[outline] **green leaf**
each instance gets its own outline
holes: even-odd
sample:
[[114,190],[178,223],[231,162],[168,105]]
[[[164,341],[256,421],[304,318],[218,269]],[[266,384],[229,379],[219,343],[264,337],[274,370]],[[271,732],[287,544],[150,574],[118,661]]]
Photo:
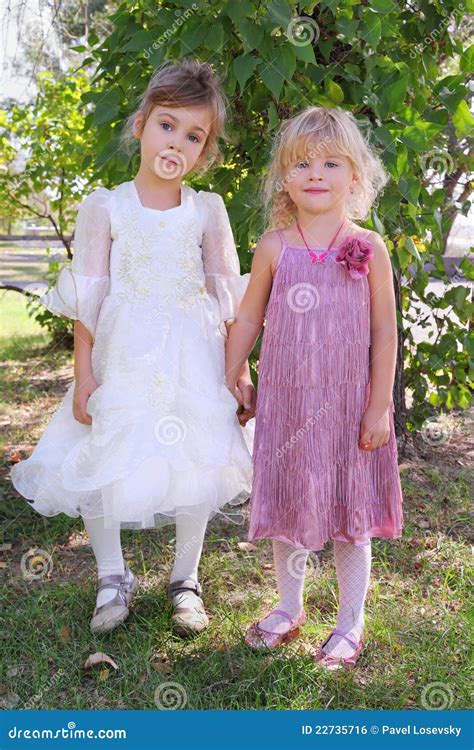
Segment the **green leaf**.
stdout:
[[408,176],[402,176],[398,183],[398,189],[401,194],[408,202],[414,206],[417,206],[420,189],[420,185],[419,180],[414,177]]
[[154,35],[150,32],[146,30],[140,30],[134,34],[125,46],[121,47],[121,51],[143,51],[151,47],[155,39]]
[[460,70],[468,74],[473,72],[474,68],[474,44],[464,50],[460,58]]
[[316,65],[315,53],[312,45],[309,43],[303,46],[295,45],[294,49],[296,57],[303,62],[311,64]]
[[421,260],[418,250],[414,242],[411,237],[406,237],[405,240],[405,246],[408,251],[412,257],[416,258],[416,260],[420,262]]
[[428,151],[432,143],[434,136],[438,134],[442,129],[442,127],[432,123],[424,122],[420,120],[413,125],[405,127],[400,135],[400,140],[410,148],[421,151]]
[[254,10],[254,4],[249,0],[239,0],[239,2],[235,2],[235,0],[228,0],[228,1],[224,10],[225,14],[230,17],[234,24],[238,24],[245,16],[250,15]]
[[233,68],[242,93],[243,92],[245,85],[260,61],[261,59],[248,54],[235,58],[233,64]]
[[221,52],[224,42],[224,28],[221,22],[216,22],[208,29],[203,41],[206,48],[215,52]]
[[259,47],[264,38],[264,29],[259,25],[246,19],[238,20],[238,29],[242,39],[244,41],[248,48],[258,50]]
[[273,22],[285,29],[286,29],[292,17],[292,9],[287,1],[288,0],[274,0],[266,6],[266,8]]
[[[396,80],[392,79],[396,77],[393,74],[388,77],[389,81],[381,87],[381,95],[380,102],[383,115],[386,116],[390,113],[397,113],[403,105],[406,97],[408,87],[409,79],[408,73],[406,72]],[[394,82],[389,82],[391,80]]]
[[395,9],[394,5],[393,0],[371,0],[370,5],[372,10],[382,14],[385,13],[392,13]]
[[344,99],[344,93],[341,87],[336,83],[330,79],[326,79],[325,84],[325,90],[328,97],[333,103],[337,105],[341,104]]
[[457,107],[452,117],[452,121],[456,129],[456,135],[460,138],[465,138],[473,131],[474,125],[474,118],[470,111],[465,100],[462,100]]
[[263,82],[273,95],[276,100],[278,101],[284,81],[284,77],[280,71],[271,64],[261,63],[266,66],[262,68],[260,74]]
[[381,37],[382,30],[382,26],[380,17],[368,9],[364,9],[363,16],[363,21],[360,27],[360,35],[369,45],[372,49],[376,49]]
[[279,124],[279,119],[275,104],[271,100],[268,110],[268,125],[270,130],[274,130]]
[[281,73],[286,81],[290,81],[294,74],[296,67],[296,61],[295,48],[288,43],[277,48],[275,57],[274,58],[274,63]]

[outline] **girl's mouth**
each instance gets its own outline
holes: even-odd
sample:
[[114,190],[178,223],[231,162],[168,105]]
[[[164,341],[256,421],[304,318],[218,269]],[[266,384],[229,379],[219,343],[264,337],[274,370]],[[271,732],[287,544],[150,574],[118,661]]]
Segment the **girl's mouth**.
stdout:
[[313,194],[316,194],[328,192],[328,190],[326,189],[319,189],[314,188],[310,189],[306,189],[303,191],[309,193]]

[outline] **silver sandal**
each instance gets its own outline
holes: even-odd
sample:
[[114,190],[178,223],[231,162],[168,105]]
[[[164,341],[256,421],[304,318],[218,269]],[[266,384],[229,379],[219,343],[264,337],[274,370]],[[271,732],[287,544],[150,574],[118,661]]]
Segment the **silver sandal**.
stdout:
[[[177,580],[169,584],[169,591],[172,597],[174,612],[172,616],[175,632],[183,636],[187,636],[199,633],[208,627],[209,621],[203,602],[201,598],[202,590],[200,583],[191,579]],[[179,593],[186,590],[193,591],[197,596],[198,601],[196,606],[190,607],[181,606],[177,603]]]
[[98,607],[96,605],[90,624],[91,632],[95,634],[102,633],[112,630],[122,623],[129,615],[129,605],[133,596],[137,590],[139,585],[138,579],[125,562],[123,575],[113,575],[105,576],[99,579],[96,589],[97,594],[101,590],[107,588],[117,589],[117,594],[113,599]]

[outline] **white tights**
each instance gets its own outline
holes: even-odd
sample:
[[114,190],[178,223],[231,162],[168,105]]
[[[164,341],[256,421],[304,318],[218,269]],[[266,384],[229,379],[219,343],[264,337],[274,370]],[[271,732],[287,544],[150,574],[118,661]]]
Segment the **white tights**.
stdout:
[[[208,503],[200,506],[194,506],[192,515],[179,512],[176,516],[176,548],[174,564],[170,578],[170,582],[186,579],[198,580],[198,570],[208,518]],[[121,543],[121,534],[119,528],[105,528],[104,516],[97,518],[83,518],[84,523],[96,560],[99,578],[114,574],[122,575],[124,571],[124,562]],[[97,596],[97,606],[101,606],[116,596],[116,589],[103,589]],[[177,604],[191,606],[194,593],[188,591],[179,593]]]

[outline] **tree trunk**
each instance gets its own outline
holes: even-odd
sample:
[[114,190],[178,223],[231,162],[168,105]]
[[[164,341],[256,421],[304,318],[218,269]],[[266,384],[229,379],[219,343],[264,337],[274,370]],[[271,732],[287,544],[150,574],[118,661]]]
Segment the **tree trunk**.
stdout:
[[[403,455],[404,450],[407,442],[406,423],[406,408],[405,391],[404,368],[404,341],[405,341],[403,329],[398,328],[397,349],[397,357],[393,391],[395,432],[397,437],[399,452]],[[395,273],[393,273],[394,285],[397,310],[401,316],[402,311],[400,282]]]

